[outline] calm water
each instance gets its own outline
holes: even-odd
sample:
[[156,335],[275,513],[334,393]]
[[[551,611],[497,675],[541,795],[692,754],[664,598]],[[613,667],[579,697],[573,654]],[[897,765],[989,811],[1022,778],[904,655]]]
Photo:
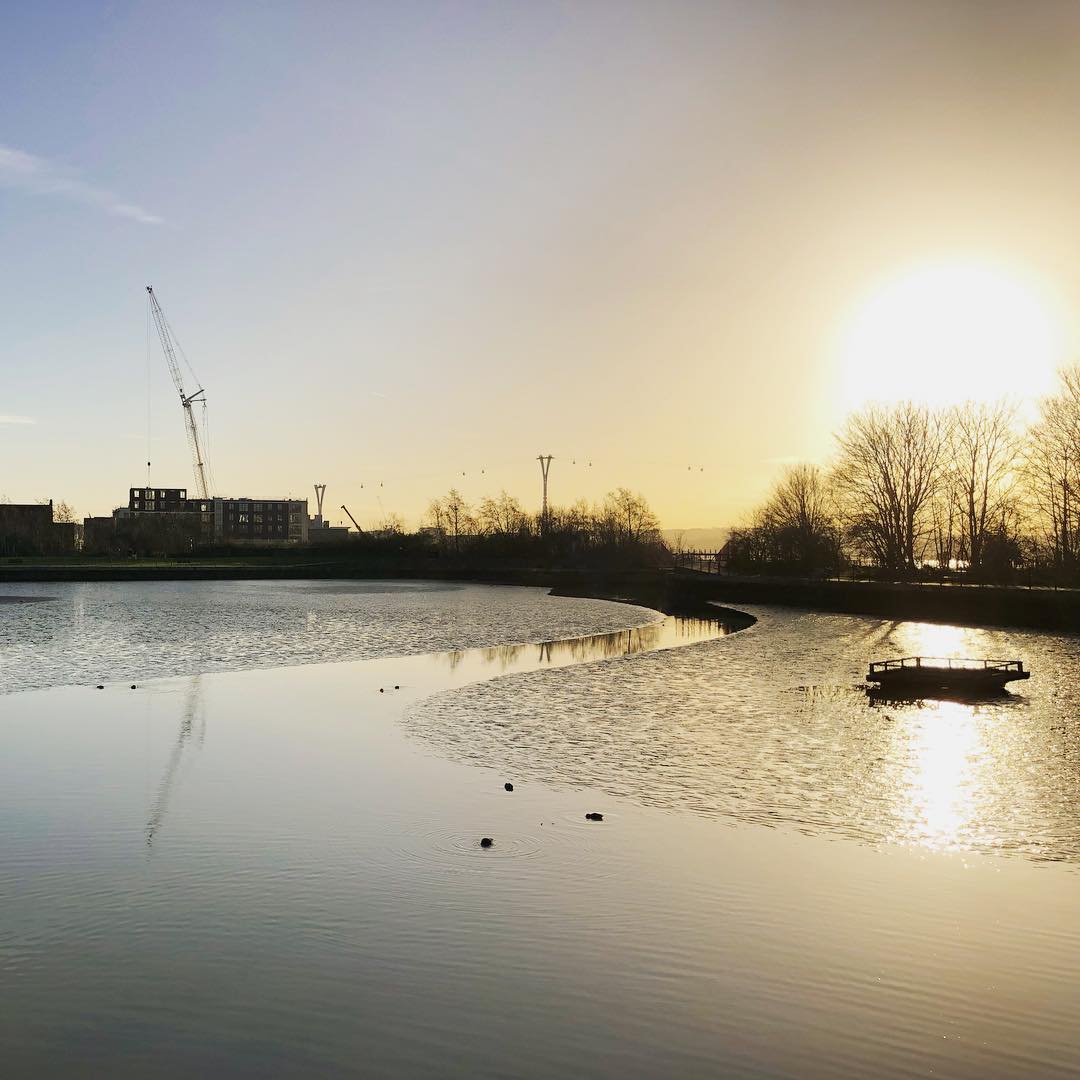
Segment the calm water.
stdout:
[[[718,639],[725,628],[527,590],[345,591],[321,594],[290,593],[277,649],[281,667],[217,673],[83,686],[89,657],[124,657],[97,621],[86,643],[56,605],[52,634],[73,644],[68,669],[60,652],[25,669],[58,685],[0,700],[0,1024],[6,1076],[101,1075],[824,1076],[1072,1076],[1080,1069],[1077,790],[1071,784],[1074,639],[961,630],[761,609],[756,627]],[[1001,652],[1024,657],[1036,673],[1019,700],[979,705],[871,705],[857,686],[867,659],[896,652]],[[386,654],[362,661],[312,665],[299,608],[328,604],[363,642],[386,641]],[[547,646],[513,647],[515,602],[575,634],[650,621],[631,631]],[[413,607],[393,625],[421,622],[491,647],[413,656],[414,633],[377,628],[381,605]],[[152,626],[157,607],[139,585],[115,602]],[[27,615],[23,605],[2,605],[0,620]],[[187,597],[196,610],[218,609],[215,598]],[[283,604],[277,584],[265,586],[269,606]],[[247,610],[258,607],[259,586],[248,586]],[[6,678],[20,679],[5,644]]]

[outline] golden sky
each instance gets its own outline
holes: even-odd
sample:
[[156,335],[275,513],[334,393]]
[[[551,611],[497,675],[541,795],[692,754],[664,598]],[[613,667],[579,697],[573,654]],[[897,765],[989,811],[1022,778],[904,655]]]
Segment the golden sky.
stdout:
[[[1044,393],[1056,364],[1075,357],[1075,299],[1080,281],[1080,5],[1049,2],[729,3],[286,5],[229,13],[198,5],[175,9],[167,43],[152,6],[81,11],[71,20],[25,11],[12,22],[12,64],[0,73],[0,200],[3,390],[0,394],[0,493],[14,499],[65,498],[84,513],[106,513],[146,476],[147,376],[145,284],[152,283],[209,395],[212,468],[221,494],[306,494],[320,480],[367,525],[393,510],[415,523],[431,496],[457,485],[469,499],[505,487],[532,508],[539,503],[538,453],[553,453],[552,499],[598,498],[620,483],[644,493],[670,528],[734,524],[760,497],[782,461],[826,458],[844,411],[869,396]],[[150,426],[155,485],[192,484],[182,422],[159,350],[150,350]]]

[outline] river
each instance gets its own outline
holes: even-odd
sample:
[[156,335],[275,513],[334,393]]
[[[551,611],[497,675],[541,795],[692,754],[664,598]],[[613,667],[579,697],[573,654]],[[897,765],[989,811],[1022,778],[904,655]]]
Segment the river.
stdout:
[[[1079,987],[1080,822],[1074,638],[755,608],[750,629],[668,618],[643,608],[491,586],[277,582],[4,587],[21,602],[0,605],[0,1032],[7,1075],[143,1075],[792,1076],[1069,1076],[1080,1070]],[[1022,690],[996,703],[875,702],[860,685],[867,659],[909,653],[1023,657],[1035,674]]]

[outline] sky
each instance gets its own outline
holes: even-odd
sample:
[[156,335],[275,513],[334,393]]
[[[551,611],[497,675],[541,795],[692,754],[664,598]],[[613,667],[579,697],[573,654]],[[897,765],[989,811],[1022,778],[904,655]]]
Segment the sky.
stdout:
[[[986,0],[669,2],[277,3],[42,2],[5,4],[0,58],[0,495],[16,502],[63,498],[83,514],[107,514],[145,480],[148,445],[154,486],[194,486],[180,408],[157,342],[149,341],[145,286],[151,283],[209,399],[210,459],[217,495],[308,496],[324,481],[330,518],[344,502],[365,526],[394,511],[415,525],[431,498],[455,486],[470,500],[505,489],[535,510],[540,498],[539,454],[552,454],[551,500],[598,499],[620,484],[643,493],[669,528],[737,524],[787,461],[827,461],[842,416],[877,384],[898,395],[896,333],[924,310],[886,302],[913,275],[937,293],[957,265],[1018,290],[1046,333],[1000,333],[991,318],[1008,289],[970,290],[949,349],[962,356],[953,385],[977,385],[990,348],[999,378],[1024,396],[1046,388],[1037,371],[1074,358],[1080,250],[1080,5]],[[927,386],[942,363],[922,358],[911,377]]]

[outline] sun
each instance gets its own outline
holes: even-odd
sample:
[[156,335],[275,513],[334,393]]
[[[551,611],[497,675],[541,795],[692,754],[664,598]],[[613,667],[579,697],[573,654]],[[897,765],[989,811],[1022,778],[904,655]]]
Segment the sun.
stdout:
[[1057,369],[1068,359],[1063,324],[1042,288],[1005,268],[988,262],[958,260],[917,266],[883,283],[858,306],[843,329],[839,349],[844,404],[849,411],[871,401],[890,402],[910,400],[937,407],[972,401],[987,401],[1004,398],[1028,402],[1053,391]]

